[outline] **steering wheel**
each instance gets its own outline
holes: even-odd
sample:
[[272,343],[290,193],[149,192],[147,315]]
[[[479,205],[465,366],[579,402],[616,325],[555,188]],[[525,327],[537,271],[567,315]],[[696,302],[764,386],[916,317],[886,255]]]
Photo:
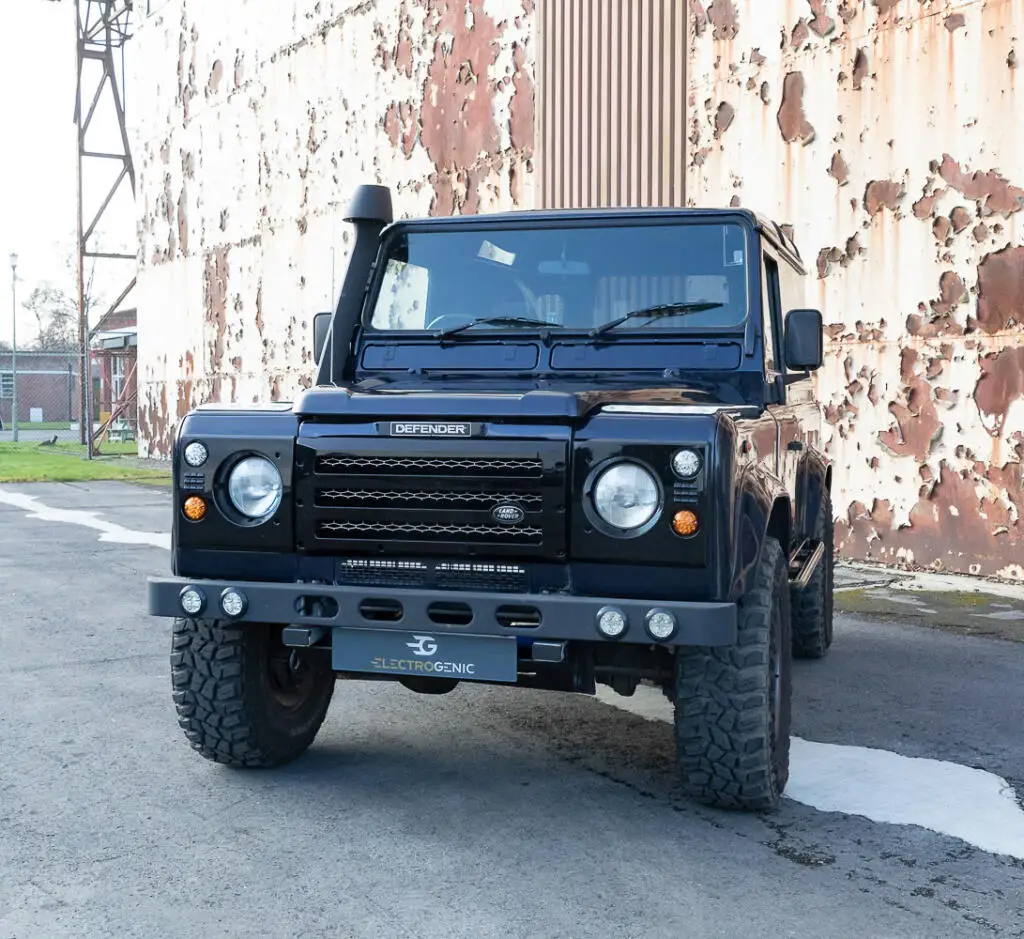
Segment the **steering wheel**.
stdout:
[[459,314],[445,313],[437,316],[423,327],[427,330],[442,328],[437,325],[446,320],[453,319],[462,323],[471,322],[474,317],[466,314]]

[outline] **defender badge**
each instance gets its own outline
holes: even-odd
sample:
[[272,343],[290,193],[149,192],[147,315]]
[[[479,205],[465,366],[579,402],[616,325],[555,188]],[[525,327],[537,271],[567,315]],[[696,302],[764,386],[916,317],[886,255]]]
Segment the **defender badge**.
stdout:
[[504,525],[516,525],[521,523],[525,517],[525,511],[518,505],[511,503],[504,503],[496,506],[491,510],[491,517],[497,522]]

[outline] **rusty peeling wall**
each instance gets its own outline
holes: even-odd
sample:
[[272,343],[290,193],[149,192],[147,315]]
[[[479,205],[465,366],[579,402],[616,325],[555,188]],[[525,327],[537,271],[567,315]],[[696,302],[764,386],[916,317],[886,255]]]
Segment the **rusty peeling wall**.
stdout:
[[[1020,65],[1024,42],[1024,3],[1019,0],[690,0],[690,202],[758,207],[792,226],[810,272],[806,303],[822,308],[830,341],[819,385],[831,454],[837,463],[834,497],[838,546],[842,556],[1024,579],[1023,465],[1024,451],[1024,103]],[[731,121],[721,130],[723,110]]]
[[[792,226],[810,271],[806,301],[824,310],[829,338],[827,365],[817,379],[836,476],[837,542],[843,556],[1024,579],[1024,490],[1024,148],[1019,145],[1024,109],[1020,94],[1024,0],[678,0],[688,13],[686,95],[661,94],[687,111],[668,115],[668,127],[686,126],[686,190],[691,204],[750,205]],[[171,0],[141,26],[134,40],[136,151],[140,175],[140,430],[145,451],[164,456],[177,415],[201,399],[245,402],[293,395],[311,373],[311,316],[331,305],[344,268],[348,234],[339,213],[355,183],[373,179],[392,184],[400,214],[485,211],[534,204],[535,47],[538,16],[530,0]],[[600,174],[598,147],[580,174]],[[596,0],[606,14],[619,0]]]
[[172,0],[142,22],[133,41],[133,150],[139,175],[140,441],[143,455],[166,456],[177,417],[201,401],[242,402],[291,397],[312,373],[312,315],[332,307],[347,259],[349,233],[340,218],[355,184],[386,180],[394,189],[397,215],[483,211],[532,204],[533,96],[532,0]]

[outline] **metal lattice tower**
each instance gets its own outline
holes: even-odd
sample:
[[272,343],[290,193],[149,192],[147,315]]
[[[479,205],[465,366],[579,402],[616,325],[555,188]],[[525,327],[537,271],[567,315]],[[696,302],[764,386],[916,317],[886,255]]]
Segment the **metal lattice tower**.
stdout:
[[[74,119],[77,135],[77,235],[76,264],[79,328],[78,332],[81,360],[81,441],[87,445],[89,458],[93,457],[91,356],[90,349],[92,335],[85,291],[85,265],[88,258],[106,261],[136,260],[136,253],[99,250],[95,237],[112,201],[129,184],[134,200],[136,180],[127,133],[123,93],[124,83],[124,63],[123,48],[129,37],[134,0],[72,0],[75,6],[77,79]],[[96,209],[87,215],[83,187],[83,168],[92,165],[111,165],[115,165],[116,177]],[[121,145],[94,151],[88,146],[89,130],[98,113],[104,108],[115,118]],[[136,285],[134,273],[104,315],[117,310]]]

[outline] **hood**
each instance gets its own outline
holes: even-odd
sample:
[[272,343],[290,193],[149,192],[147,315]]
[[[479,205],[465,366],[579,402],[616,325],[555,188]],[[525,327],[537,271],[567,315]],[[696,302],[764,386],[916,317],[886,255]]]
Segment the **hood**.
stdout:
[[542,389],[536,388],[520,390],[404,388],[389,386],[368,390],[339,387],[319,387],[308,390],[296,399],[292,410],[302,419],[379,418],[497,419],[527,421],[545,420],[572,423],[582,420],[596,410],[611,405],[636,406],[672,406],[699,410],[704,413],[721,409],[733,409],[744,404],[733,386],[673,386],[668,387],[618,388]]

